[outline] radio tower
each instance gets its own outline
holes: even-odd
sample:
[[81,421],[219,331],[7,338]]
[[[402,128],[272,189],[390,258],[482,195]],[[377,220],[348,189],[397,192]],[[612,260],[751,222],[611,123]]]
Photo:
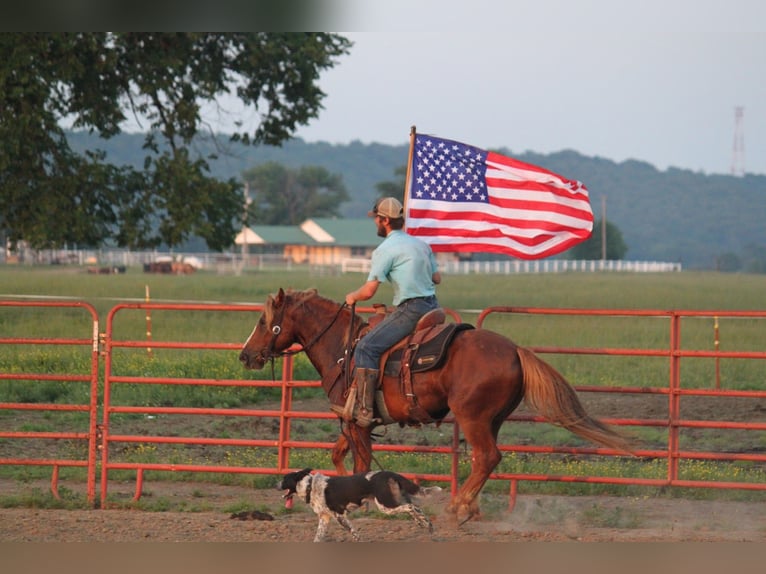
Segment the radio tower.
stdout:
[[744,145],[743,122],[744,106],[737,106],[735,109],[735,127],[733,145],[733,151],[731,169],[731,174],[735,176],[744,176],[745,172],[744,161]]

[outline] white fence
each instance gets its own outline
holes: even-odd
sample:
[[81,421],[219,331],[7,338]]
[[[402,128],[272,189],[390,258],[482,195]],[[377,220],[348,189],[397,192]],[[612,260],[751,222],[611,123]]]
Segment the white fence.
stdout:
[[142,267],[147,264],[163,261],[192,262],[195,269],[203,269],[221,274],[238,274],[245,270],[259,270],[272,269],[289,270],[297,266],[288,258],[274,254],[251,254],[243,258],[242,253],[184,252],[139,251],[120,249],[84,250],[76,249],[55,249],[37,250],[26,248],[17,250],[12,256],[0,249],[0,263],[6,263],[22,265],[75,265],[98,268],[129,267]]
[[440,269],[443,274],[498,274],[531,273],[593,272],[611,271],[618,272],[676,272],[682,270],[681,263],[646,261],[603,260],[506,260],[502,261],[462,261],[440,262]]
[[[251,254],[243,258],[242,253],[173,253],[150,251],[104,250],[26,250],[20,258],[12,261],[0,257],[0,263],[35,264],[52,264],[98,266],[119,266],[134,267],[171,258],[177,262],[193,258],[199,268],[223,274],[238,274],[246,270],[263,270],[274,269],[285,270],[310,268],[315,273],[368,273],[370,266],[369,258],[346,258],[339,264],[316,265],[296,264],[289,259],[277,254]],[[444,274],[497,274],[587,272],[678,272],[682,270],[682,263],[649,261],[547,259],[530,261],[520,260],[471,261],[439,260],[440,271]]]
[[[682,271],[681,263],[642,261],[600,260],[536,260],[532,261],[518,260],[504,260],[502,261],[439,261],[440,271],[444,274],[499,274],[534,273],[591,272],[611,271],[622,272],[673,272]],[[369,260],[360,258],[350,258],[343,261],[341,265],[341,272],[369,272],[370,266]]]

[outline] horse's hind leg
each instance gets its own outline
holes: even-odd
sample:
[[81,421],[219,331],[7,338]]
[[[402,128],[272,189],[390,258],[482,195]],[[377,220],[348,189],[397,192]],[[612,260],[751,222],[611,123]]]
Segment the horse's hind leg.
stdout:
[[480,493],[489,476],[501,460],[501,454],[496,444],[496,438],[497,432],[485,422],[460,424],[463,434],[472,451],[471,471],[468,477],[458,491],[448,508],[448,512],[453,513],[459,525],[470,519],[480,515],[478,499]]

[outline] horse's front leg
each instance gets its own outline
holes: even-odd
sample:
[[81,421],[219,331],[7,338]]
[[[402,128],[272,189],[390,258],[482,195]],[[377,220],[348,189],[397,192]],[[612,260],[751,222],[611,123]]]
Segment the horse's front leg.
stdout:
[[336,471],[340,475],[344,475],[348,474],[343,461],[350,450],[353,458],[353,472],[364,472],[370,470],[372,458],[371,435],[372,427],[360,427],[353,423],[344,423],[342,427],[342,431],[336,442],[331,455],[331,459]]
[[372,457],[371,432],[373,427],[361,427],[351,422],[348,426],[350,437],[350,448],[354,463],[354,473],[370,471],[371,467]]
[[331,459],[338,475],[347,475],[348,473],[344,463],[345,458],[350,448],[348,440],[344,430],[339,436],[332,450]]

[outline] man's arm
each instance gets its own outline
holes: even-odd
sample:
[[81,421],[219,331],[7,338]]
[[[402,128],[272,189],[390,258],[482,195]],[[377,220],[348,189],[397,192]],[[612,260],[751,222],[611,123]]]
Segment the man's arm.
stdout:
[[374,296],[381,281],[375,280],[370,280],[363,284],[362,286],[346,295],[345,299],[346,305],[351,305],[358,301],[363,301],[368,300]]

